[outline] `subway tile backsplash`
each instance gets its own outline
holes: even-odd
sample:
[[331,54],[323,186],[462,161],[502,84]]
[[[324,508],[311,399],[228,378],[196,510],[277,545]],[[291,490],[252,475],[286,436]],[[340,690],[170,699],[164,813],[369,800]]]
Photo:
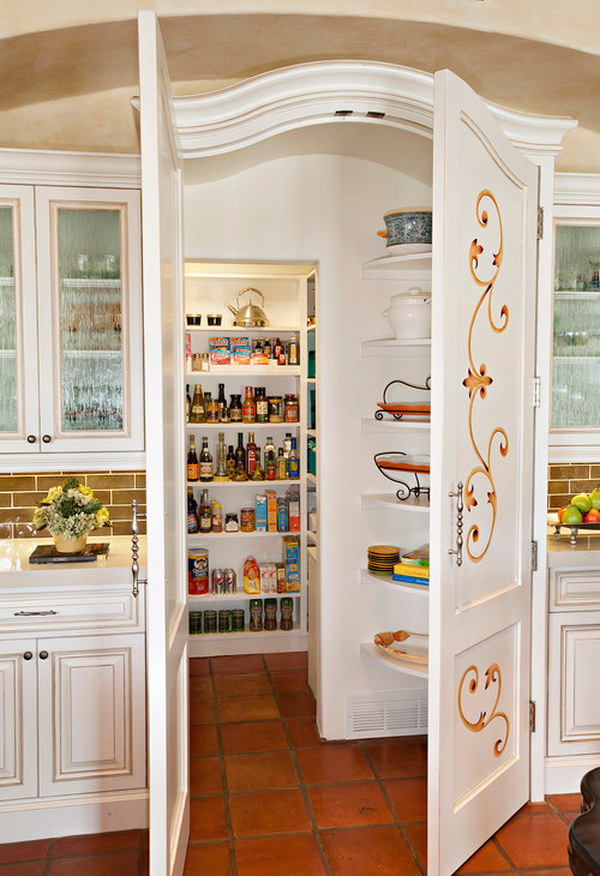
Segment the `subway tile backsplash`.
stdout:
[[600,484],[600,464],[596,461],[591,463],[555,464],[549,464],[548,483],[548,510],[556,510],[569,503],[572,496],[578,492],[590,492]]
[[[115,535],[128,535],[131,531],[131,500],[138,499],[140,513],[146,511],[145,471],[117,472],[106,471],[80,474],[71,472],[64,472],[32,474],[0,474],[0,537],[13,538],[48,536],[47,529],[36,533],[32,522],[35,505],[45,497],[50,487],[62,484],[67,477],[77,476],[82,484],[89,486],[100,501],[108,507],[111,521],[110,534]],[[108,534],[108,527],[91,532],[92,535]],[[145,520],[139,523],[139,533],[145,533]]]

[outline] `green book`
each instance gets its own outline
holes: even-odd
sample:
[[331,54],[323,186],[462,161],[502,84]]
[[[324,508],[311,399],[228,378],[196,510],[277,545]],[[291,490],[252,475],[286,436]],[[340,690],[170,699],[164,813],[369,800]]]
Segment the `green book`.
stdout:
[[429,567],[429,545],[425,544],[417,549],[404,553],[401,558],[402,563],[408,565]]

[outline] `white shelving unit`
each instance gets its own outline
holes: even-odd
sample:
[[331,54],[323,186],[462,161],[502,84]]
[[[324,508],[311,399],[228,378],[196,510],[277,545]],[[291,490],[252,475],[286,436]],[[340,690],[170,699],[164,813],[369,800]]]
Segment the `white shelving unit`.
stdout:
[[[294,334],[299,340],[300,365],[211,365],[209,371],[186,372],[184,379],[193,395],[194,384],[201,383],[203,391],[217,396],[219,383],[224,383],[228,402],[232,393],[244,395],[244,386],[265,386],[267,396],[294,393],[299,397],[300,420],[292,423],[186,423],[186,436],[195,436],[198,453],[205,435],[214,460],[218,432],[224,432],[226,445],[237,445],[237,433],[243,433],[245,446],[252,431],[262,452],[267,435],[272,437],[277,448],[287,432],[296,438],[300,459],[300,478],[280,480],[187,482],[199,502],[202,489],[208,489],[210,498],[220,501],[224,515],[254,506],[254,497],[270,489],[282,497],[290,487],[297,486],[300,496],[300,532],[246,532],[196,533],[187,535],[188,548],[206,548],[209,553],[209,568],[233,568],[237,577],[237,592],[229,594],[211,594],[188,597],[188,611],[241,608],[245,610],[245,632],[194,634],[189,639],[189,656],[236,654],[307,649],[307,492],[306,449],[307,417],[307,345],[305,320],[307,288],[313,269],[310,265],[222,264],[187,261],[186,266],[186,312],[204,314],[221,312],[225,326],[184,326],[184,332],[189,333],[193,352],[208,352],[210,336],[278,338],[288,341]],[[243,563],[250,554],[260,563],[281,561],[284,535],[297,535],[300,542],[301,570],[300,592],[247,594],[243,590]],[[256,632],[249,631],[249,604],[252,599],[276,598],[278,627],[281,619],[280,604],[283,597],[292,597],[294,606],[294,629]],[[273,325],[262,327],[240,327],[232,325],[233,317],[225,307],[245,287],[259,288],[265,295],[265,310]]]
[[[375,629],[370,626],[363,631],[370,640],[360,642],[360,656],[409,677],[427,680],[427,667],[390,657],[372,642],[373,635],[383,629],[407,628],[402,618],[410,615],[411,632],[424,633],[428,632],[429,586],[393,581],[391,576],[371,574],[367,569],[361,569],[359,574],[362,585],[378,593],[389,614],[386,621],[390,626]],[[387,492],[362,492],[361,507],[365,515],[365,527],[371,532],[382,530],[381,543],[393,544],[404,550],[429,542],[429,500],[423,495],[402,500],[398,499],[391,484],[378,471],[379,483]],[[426,378],[430,375],[431,339],[404,340],[393,338],[376,338],[362,341],[361,348],[363,359],[380,361],[365,362],[365,377],[369,387],[375,386],[374,380],[383,381],[377,392],[393,379],[402,379],[424,386]],[[373,414],[360,420],[361,433],[372,450],[391,449],[381,443],[393,440],[393,449],[412,453],[429,453],[431,426],[428,418],[388,419],[376,420]],[[362,275],[364,280],[404,281],[430,288],[431,276],[431,253],[412,253],[405,255],[389,255],[363,264]],[[406,400],[422,401],[424,392],[406,388]],[[393,288],[389,282],[381,286],[380,306],[382,310],[388,291]],[[373,536],[372,544],[379,540]]]

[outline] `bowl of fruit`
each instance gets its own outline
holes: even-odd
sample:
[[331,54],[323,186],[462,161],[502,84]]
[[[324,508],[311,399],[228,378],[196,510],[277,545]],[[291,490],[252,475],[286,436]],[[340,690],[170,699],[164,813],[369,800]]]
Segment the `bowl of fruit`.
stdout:
[[556,536],[560,535],[561,528],[569,529],[571,544],[576,544],[577,530],[600,530],[600,485],[590,493],[581,492],[573,496],[568,504],[559,509],[558,512],[548,515],[548,523],[554,527]]

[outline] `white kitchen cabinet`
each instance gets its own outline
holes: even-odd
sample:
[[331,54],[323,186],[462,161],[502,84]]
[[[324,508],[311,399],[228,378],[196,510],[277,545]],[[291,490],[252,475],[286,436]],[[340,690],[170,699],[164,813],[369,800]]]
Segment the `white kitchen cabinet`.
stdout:
[[586,554],[578,549],[573,555],[576,562],[567,554],[550,552],[552,564],[549,570],[548,675],[546,770],[548,793],[575,793],[583,774],[600,763],[600,705],[597,694],[597,668],[600,657],[600,569],[597,565],[597,552],[586,562]]
[[[130,588],[117,585],[96,586],[93,595],[64,586],[4,588],[0,591],[3,642],[0,652],[0,753],[0,834],[17,840],[145,825],[146,776],[145,727],[145,648],[143,596],[133,601]],[[35,814],[35,819],[22,819],[23,806]],[[43,577],[43,570],[28,574]],[[79,574],[69,570],[67,577]]]
[[554,252],[552,394],[549,458],[551,462],[572,462],[596,460],[600,451],[600,406],[598,402],[598,367],[600,363],[600,181],[599,175],[558,173],[555,180],[553,231]]
[[[66,187],[0,185],[0,372],[5,390],[0,403],[0,452],[10,454],[13,471],[24,461],[38,459],[37,467],[64,467],[75,464],[75,456],[65,462],[57,454],[129,452],[143,451],[143,425],[139,192],[122,190]],[[85,467],[85,456],[76,463]]]

